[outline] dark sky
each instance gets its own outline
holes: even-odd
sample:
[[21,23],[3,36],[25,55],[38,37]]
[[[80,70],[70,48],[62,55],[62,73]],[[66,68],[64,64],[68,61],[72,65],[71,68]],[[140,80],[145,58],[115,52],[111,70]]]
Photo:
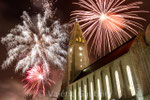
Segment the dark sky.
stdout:
[[[23,11],[27,11],[30,15],[30,16],[34,16],[38,13],[41,13],[41,5],[37,3],[37,4],[34,5],[30,0],[0,0],[0,38],[5,36],[9,33],[10,29],[16,27],[14,26],[22,22],[20,16],[21,16]],[[6,59],[6,55],[7,53],[5,47],[5,46],[0,43],[0,48],[1,46],[0,53],[0,100],[25,100],[25,96],[23,90],[23,85],[21,81],[24,77],[19,73],[15,73],[13,65],[9,67],[9,68],[5,70],[1,70],[1,66],[3,61]],[[68,7],[71,7],[71,1],[69,0],[63,0],[65,1],[59,0],[57,4],[55,5],[58,7],[57,14],[58,18],[60,18],[62,23],[65,23],[69,21],[69,16],[71,9]]]
[[[21,21],[20,15],[21,16],[23,11],[28,11],[31,16],[35,16],[36,14],[41,12],[41,10],[40,5],[36,5],[36,6],[29,1],[31,0],[0,0],[0,38],[4,36],[9,33],[10,29],[14,27],[16,25],[22,22]],[[11,99],[1,99],[1,96],[4,94],[10,93],[11,96],[11,91],[13,93],[12,96],[20,90],[17,90],[17,89],[14,91],[15,88],[17,88],[21,90],[22,91],[20,88],[21,86],[21,85],[18,81],[22,80],[20,79],[21,75],[18,73],[14,73],[14,69],[12,65],[11,68],[6,69],[8,70],[1,70],[0,68],[0,100],[13,100]],[[72,1],[74,0],[58,0],[57,4],[56,2],[56,7],[58,8],[57,13],[58,18],[60,18],[62,23],[64,23],[68,22],[70,17],[69,16],[72,9],[73,11]],[[5,48],[0,42],[0,66],[2,63],[6,58],[6,53],[7,53]],[[150,0],[141,0],[145,3],[142,5],[142,9],[149,11],[150,11]],[[143,23],[145,29],[148,24],[149,22],[150,24],[150,14],[143,14],[142,16],[147,19],[147,20],[148,21]],[[14,84],[20,84],[18,87]],[[126,0],[129,1],[136,1],[134,0]],[[15,100],[20,100],[22,99],[12,99]],[[20,96],[22,96],[22,94],[17,94]],[[17,96],[15,97],[17,98]],[[2,93],[3,91],[3,94]]]

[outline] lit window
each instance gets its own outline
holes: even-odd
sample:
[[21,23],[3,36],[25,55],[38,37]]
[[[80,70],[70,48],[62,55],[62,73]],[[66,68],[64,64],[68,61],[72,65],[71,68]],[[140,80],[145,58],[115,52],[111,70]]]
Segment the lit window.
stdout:
[[129,83],[129,86],[131,93],[132,96],[135,96],[136,92],[135,94],[135,89],[132,76],[130,67],[127,65],[126,69]]
[[79,95],[78,93],[79,97],[79,100],[81,100],[82,95],[81,92],[81,87],[79,87]]
[[81,56],[82,56],[82,53],[78,54]]
[[121,98],[121,97],[122,96],[120,83],[118,71],[115,71],[116,84],[117,86],[118,97]]
[[87,87],[85,83],[84,86],[84,100],[87,100]]
[[107,96],[108,100],[111,98],[110,87],[108,75],[105,76],[106,84],[107,92]]
[[93,82],[90,82],[91,92],[91,100],[94,100],[93,95]]
[[74,88],[74,100],[76,100],[76,88]]
[[78,38],[76,38],[76,41],[78,41]]
[[100,83],[100,79],[97,79],[97,83],[98,91],[98,96],[99,100],[101,100],[101,92],[100,88],[101,90]]
[[79,47],[79,50],[82,51],[84,49],[81,47]]
[[72,52],[72,48],[70,48],[70,52]]
[[79,41],[80,43],[82,39],[80,38],[82,37],[79,37]]
[[72,100],[72,91],[70,89],[70,100]]
[[82,40],[83,43],[85,43],[85,40]]

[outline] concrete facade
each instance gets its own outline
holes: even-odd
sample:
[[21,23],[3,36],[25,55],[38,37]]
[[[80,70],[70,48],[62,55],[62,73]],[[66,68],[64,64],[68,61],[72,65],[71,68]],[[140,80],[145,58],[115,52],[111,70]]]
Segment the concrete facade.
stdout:
[[140,34],[137,36],[128,53],[127,53],[115,60],[109,63],[95,71],[88,75],[78,80],[73,83],[69,84],[68,95],[63,99],[66,100],[113,100],[111,99],[118,100],[150,100],[150,48],[149,41],[150,38],[145,36],[150,36],[150,30],[149,27],[145,33],[139,32]]

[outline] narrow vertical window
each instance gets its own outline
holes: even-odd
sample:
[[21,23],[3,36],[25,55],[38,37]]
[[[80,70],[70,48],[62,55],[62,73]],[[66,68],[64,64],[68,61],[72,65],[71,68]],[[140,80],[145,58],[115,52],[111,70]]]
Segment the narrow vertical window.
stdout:
[[129,86],[131,93],[132,96],[135,96],[136,92],[135,94],[135,89],[132,76],[130,67],[129,66],[128,64],[126,68],[129,84]]
[[90,86],[91,90],[90,88],[91,92],[91,100],[95,100],[94,99],[93,91],[94,93],[93,88],[93,82],[90,82]]
[[115,71],[115,76],[117,89],[119,99],[120,97],[121,99],[121,95],[122,96],[120,83],[118,71]]
[[85,83],[84,86],[84,100],[87,100],[87,87]]
[[72,100],[72,91],[70,89],[70,100]]
[[79,100],[81,100],[82,95],[81,94],[81,86],[80,85],[78,90],[79,90],[78,94],[79,96]]
[[105,76],[106,83],[107,95],[108,100],[111,98],[110,87],[108,75]]
[[76,87],[74,87],[74,100],[76,100]]
[[101,92],[100,88],[101,90],[100,83],[100,79],[98,77],[97,81],[97,85],[98,93],[98,100],[101,100],[102,95],[101,97]]

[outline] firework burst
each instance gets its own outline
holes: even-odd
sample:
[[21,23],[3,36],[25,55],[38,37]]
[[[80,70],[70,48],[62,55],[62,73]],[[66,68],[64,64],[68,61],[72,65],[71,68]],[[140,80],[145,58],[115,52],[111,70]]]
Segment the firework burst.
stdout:
[[45,89],[46,91],[45,87],[46,85],[50,87],[52,85],[50,84],[55,84],[55,82],[49,78],[48,77],[49,75],[45,72],[44,71],[42,66],[38,65],[30,69],[26,72],[27,76],[23,81],[27,81],[27,82],[26,86],[25,84],[23,88],[25,89],[27,95],[28,94],[32,92],[34,94],[33,97],[34,98],[37,94],[39,90],[41,90],[44,96],[45,94]]
[[75,4],[80,6],[82,10],[76,10],[72,12],[71,17],[72,15],[72,19],[71,23],[75,18],[78,18],[79,21],[83,30],[84,30],[84,36],[86,37],[87,41],[87,43],[90,43],[92,49],[94,46],[94,52],[97,56],[101,57],[105,55],[106,55],[106,53],[110,52],[125,42],[130,39],[135,35],[138,34],[136,28],[142,29],[142,25],[135,20],[146,20],[143,18],[138,16],[138,13],[142,13],[147,11],[139,10],[139,7],[143,3],[141,2],[136,2],[129,4],[124,4],[126,0],[79,0],[79,2]]
[[36,26],[34,23],[33,24],[29,16],[26,12],[24,12],[22,18],[24,19],[23,21],[23,25],[18,25],[13,29],[10,32],[6,37],[2,38],[2,43],[6,45],[8,50],[8,58],[4,62],[2,66],[2,68],[8,68],[6,67],[13,63],[13,61],[17,60],[16,71],[20,70],[18,69],[23,69],[23,73],[24,72],[30,68],[28,67],[34,67],[38,65],[36,64],[43,63],[43,70],[44,68],[45,72],[49,72],[50,64],[55,65],[53,66],[59,67],[63,69],[63,65],[66,61],[65,56],[67,55],[66,48],[66,42],[68,37],[65,30],[65,26],[60,25],[59,21],[50,21],[50,25],[48,28],[47,24],[49,17],[49,12],[50,11],[46,10],[43,17],[42,18],[40,14],[37,15],[37,22]]
[[28,83],[24,86],[24,90],[25,88],[27,94],[32,93],[34,98],[38,93],[40,91],[42,91],[44,96],[45,94],[46,88],[44,87],[48,86],[49,87],[56,82],[50,79],[51,69],[52,67],[56,68],[60,68],[63,70],[65,62],[66,64],[67,46],[68,39],[67,30],[67,25],[61,25],[59,21],[60,20],[54,20],[54,16],[55,10],[53,10],[53,4],[55,0],[51,0],[49,3],[48,0],[41,0],[42,5],[43,3],[44,12],[43,16],[40,14],[37,15],[37,19],[33,21],[31,19],[27,12],[24,12],[22,17],[23,19],[23,23],[22,25],[18,25],[13,29],[10,32],[6,37],[2,38],[1,42],[5,45],[6,45],[8,52],[8,57],[4,62],[2,66],[3,69],[8,67],[9,66],[15,61],[17,62],[15,69],[17,71],[22,68],[23,74],[25,71],[27,76],[24,80],[22,80],[27,82]]

